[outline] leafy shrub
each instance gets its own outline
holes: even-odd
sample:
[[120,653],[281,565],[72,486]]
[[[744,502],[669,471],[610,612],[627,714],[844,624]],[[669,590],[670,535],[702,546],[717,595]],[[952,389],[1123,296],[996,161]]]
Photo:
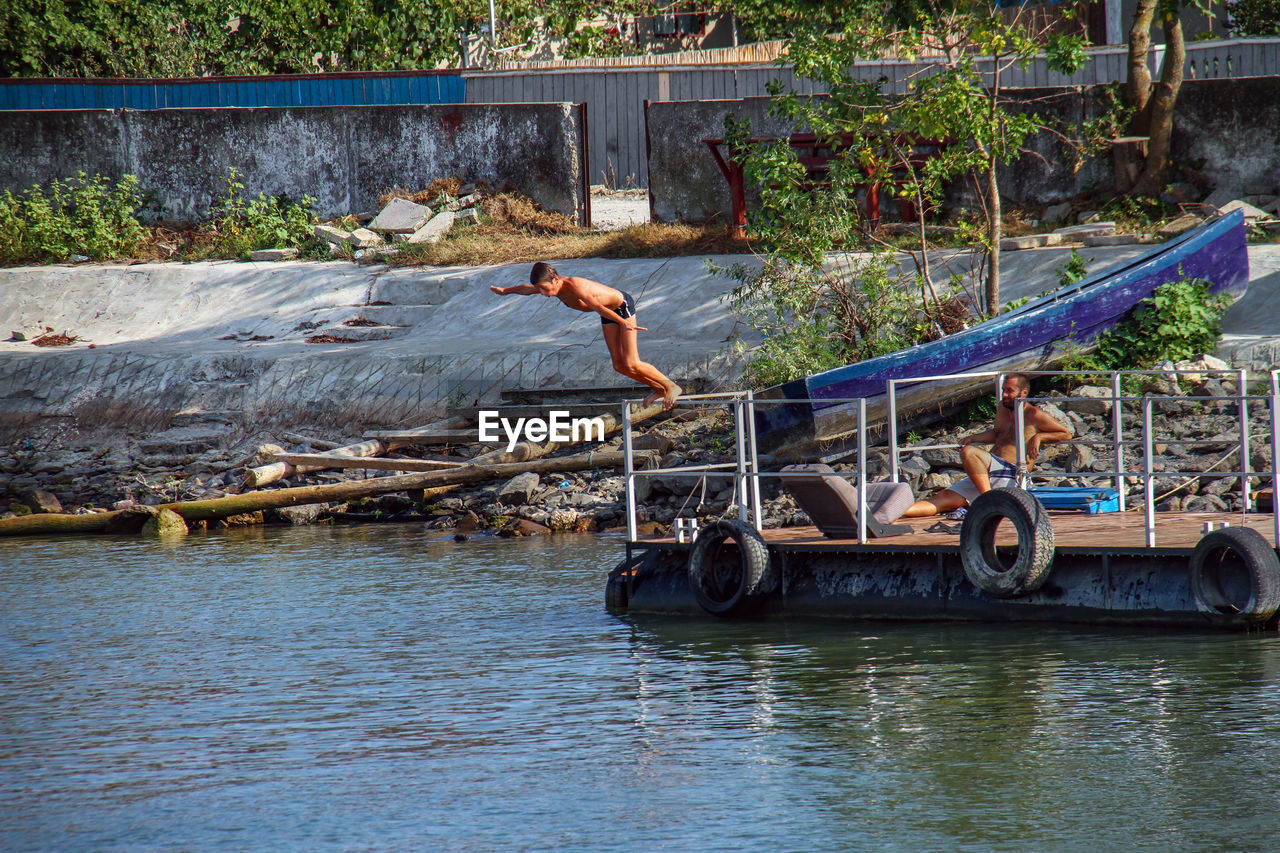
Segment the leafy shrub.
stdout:
[[205,225],[214,235],[207,251],[211,256],[244,258],[255,250],[273,248],[299,248],[305,254],[315,254],[320,247],[314,235],[314,228],[317,218],[312,209],[315,198],[306,195],[299,204],[284,196],[269,197],[261,192],[256,199],[246,199],[243,193],[244,187],[238,171],[233,168],[229,174],[227,195],[214,203],[211,212],[213,220]]
[[1122,230],[1133,231],[1149,230],[1155,225],[1176,213],[1176,208],[1157,199],[1137,196],[1121,196],[1107,202],[1101,209],[1101,218],[1114,220]]
[[1230,295],[1209,293],[1209,283],[1201,279],[1184,278],[1158,287],[1152,296],[1140,302],[1131,317],[1100,337],[1095,351],[1089,354],[1073,356],[1064,367],[1073,370],[1105,370],[1148,369],[1163,361],[1185,360],[1214,350],[1221,337],[1221,319],[1231,302]]
[[1232,37],[1247,36],[1271,36],[1280,35],[1280,0],[1238,0],[1234,2],[1229,1],[1226,5],[1230,23],[1230,32]]
[[38,185],[16,196],[6,190],[0,198],[0,262],[13,264],[26,263],[64,262],[76,253],[97,261],[133,256],[145,246],[146,233],[134,215],[142,201],[138,178],[128,174],[114,184],[103,176],[89,177],[81,171],[76,177],[65,181],[55,180],[47,190]]
[[959,304],[952,293],[947,293],[935,317],[922,310],[922,303],[895,268],[893,254],[881,251],[864,255],[834,255],[823,265],[788,262],[776,257],[759,269],[738,265],[720,269],[739,283],[726,297],[735,313],[764,336],[761,344],[753,350],[747,378],[755,386],[768,386],[899,350],[939,335],[943,314],[950,323],[950,306]]
[[1068,261],[1062,266],[1055,269],[1059,287],[1067,287],[1084,279],[1088,275],[1087,265],[1091,259],[1086,259],[1073,247]]

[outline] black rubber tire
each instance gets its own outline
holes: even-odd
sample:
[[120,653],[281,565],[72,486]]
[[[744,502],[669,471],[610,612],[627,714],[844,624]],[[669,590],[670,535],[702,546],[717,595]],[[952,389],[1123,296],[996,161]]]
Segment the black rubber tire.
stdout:
[[[1047,511],[1033,495],[1019,488],[993,489],[980,495],[971,504],[964,518],[960,536],[960,544],[963,567],[967,578],[977,588],[994,597],[1007,598],[1029,593],[1039,588],[1049,576],[1055,552],[1053,531]],[[1016,530],[1018,544],[1015,559],[1006,566],[995,546],[996,530],[1003,519],[1008,519]]]
[[1191,559],[1191,587],[1197,604],[1205,611],[1238,616],[1243,622],[1262,622],[1271,618],[1280,607],[1280,558],[1262,535],[1252,529],[1233,526],[1212,531],[1204,535],[1197,544]]
[[[688,578],[691,589],[700,606],[709,613],[724,616],[752,612],[778,588],[778,574],[771,562],[768,547],[754,527],[737,520],[722,519],[710,523],[699,531],[690,550],[688,560]],[[730,539],[737,547],[725,547]]]
[[610,571],[606,581],[605,598],[606,611],[614,612],[625,611],[629,604],[629,586],[631,577],[645,558],[637,555],[629,561],[625,559]]

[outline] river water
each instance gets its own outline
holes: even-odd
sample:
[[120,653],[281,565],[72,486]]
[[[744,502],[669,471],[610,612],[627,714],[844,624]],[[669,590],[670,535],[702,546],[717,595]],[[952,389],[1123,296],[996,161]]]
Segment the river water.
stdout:
[[1276,848],[1280,824],[1280,637],[1182,634],[1025,626],[630,619],[602,610],[604,573],[622,556],[622,541],[608,536],[452,541],[407,525],[246,530],[164,543],[131,538],[0,541],[0,848],[7,851],[292,850],[754,850],[1259,850]]

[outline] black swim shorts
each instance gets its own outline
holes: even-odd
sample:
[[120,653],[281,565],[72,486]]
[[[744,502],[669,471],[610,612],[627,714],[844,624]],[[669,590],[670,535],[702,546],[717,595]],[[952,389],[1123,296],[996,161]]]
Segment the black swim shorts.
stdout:
[[[624,299],[624,304],[615,310],[616,315],[624,319],[634,317],[636,313],[636,304],[632,295],[626,292],[621,292]],[[601,321],[602,325],[609,324],[620,325],[615,321],[602,316]]]

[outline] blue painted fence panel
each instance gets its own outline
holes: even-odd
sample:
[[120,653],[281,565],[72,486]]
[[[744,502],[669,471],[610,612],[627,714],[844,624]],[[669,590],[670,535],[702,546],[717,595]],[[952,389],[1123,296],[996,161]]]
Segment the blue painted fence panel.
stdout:
[[319,75],[179,81],[149,80],[32,80],[12,79],[0,81],[0,110],[85,109],[119,109],[148,110],[165,108],[330,106],[465,103],[465,82],[461,74],[374,74],[349,76]]

